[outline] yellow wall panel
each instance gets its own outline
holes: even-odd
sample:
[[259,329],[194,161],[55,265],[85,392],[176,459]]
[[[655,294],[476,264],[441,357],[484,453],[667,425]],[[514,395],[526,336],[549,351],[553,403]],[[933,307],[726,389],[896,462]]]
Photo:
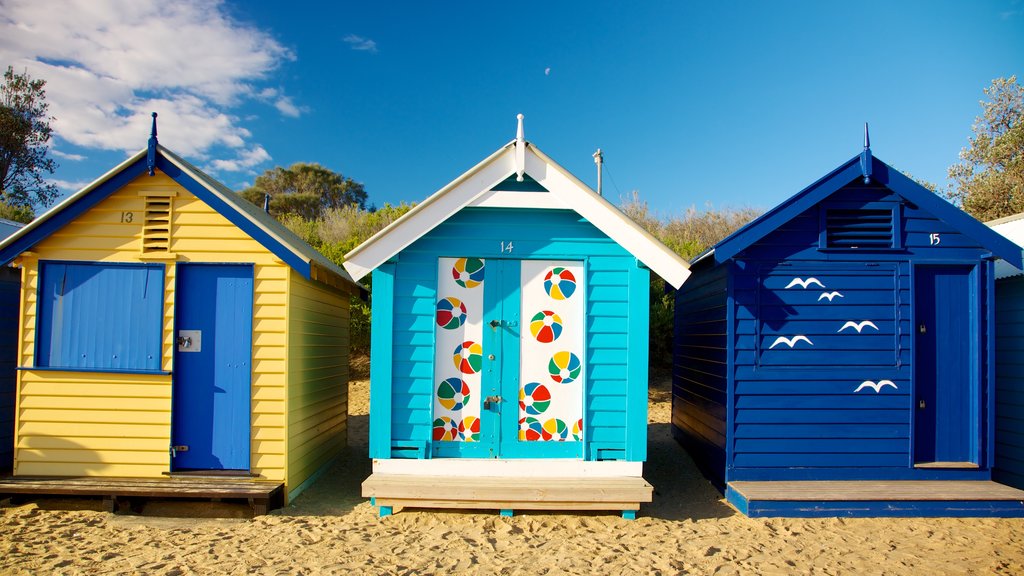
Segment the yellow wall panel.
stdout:
[[163,473],[167,470],[167,465],[119,464],[78,463],[47,462],[29,462],[18,466],[16,474],[26,476],[96,476],[119,477],[163,477]]

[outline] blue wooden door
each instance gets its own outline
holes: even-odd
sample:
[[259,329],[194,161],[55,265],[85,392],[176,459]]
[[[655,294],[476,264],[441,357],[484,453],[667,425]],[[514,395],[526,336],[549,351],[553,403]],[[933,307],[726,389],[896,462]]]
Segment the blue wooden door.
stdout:
[[914,463],[976,463],[976,417],[978,402],[973,356],[977,339],[975,301],[972,297],[971,268],[958,266],[922,266],[915,269],[915,394]]
[[252,265],[226,265],[178,264],[177,271],[176,305],[175,310],[176,334],[172,415],[172,468],[176,470],[248,470],[250,465],[250,395],[252,360],[253,271]]

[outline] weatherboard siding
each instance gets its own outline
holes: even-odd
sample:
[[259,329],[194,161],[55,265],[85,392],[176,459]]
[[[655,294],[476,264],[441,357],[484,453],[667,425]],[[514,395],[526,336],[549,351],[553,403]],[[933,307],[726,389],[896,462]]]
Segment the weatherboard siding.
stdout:
[[[585,459],[642,460],[645,453],[646,427],[637,428],[630,423],[627,406],[638,403],[639,387],[646,391],[647,339],[630,348],[630,330],[640,330],[647,322],[630,324],[630,316],[647,307],[648,272],[638,269],[635,258],[581,217],[569,211],[510,209],[465,208],[401,251],[394,262],[392,324],[390,358],[385,358],[374,349],[375,374],[381,374],[373,388],[375,395],[390,394],[390,414],[379,415],[391,425],[371,427],[373,457],[421,457],[431,442],[433,395],[434,328],[437,296],[437,258],[442,257],[466,257],[501,258],[500,243],[514,242],[513,259],[543,259],[584,260],[586,269],[586,309],[587,323],[585,339],[586,384],[584,410],[586,436]],[[390,390],[379,382],[390,369]],[[643,284],[643,303],[632,302]],[[375,299],[378,278],[375,272]]]
[[[170,468],[169,454],[172,376],[32,370],[35,362],[38,268],[39,260],[67,260],[113,262],[153,262],[165,265],[162,370],[173,370],[175,262],[254,263],[254,298],[251,448],[251,472],[267,479],[285,480],[285,384],[288,269],[279,259],[228,220],[159,171],[156,176],[140,176],[39,243],[21,258],[25,267],[19,360],[19,408],[16,435],[15,474],[160,476]],[[173,221],[170,250],[176,259],[140,258],[144,199],[140,193],[173,193]],[[126,448],[112,439],[138,439]]]
[[349,298],[335,290],[325,288],[291,271],[291,286],[288,313],[288,375],[290,384],[288,394],[288,486],[290,491],[300,486],[343,450],[347,441],[349,338]]
[[702,455],[699,460],[718,482],[722,482],[726,456],[727,434],[728,338],[727,321],[728,283],[727,266],[721,266],[704,273],[694,273],[682,290],[676,291],[673,366],[672,410],[671,422],[674,434],[692,451]]
[[996,406],[994,479],[1019,488],[1024,488],[1024,277],[1017,276],[996,281],[996,306],[997,310],[996,333]]
[[[992,312],[986,304],[991,265],[981,260],[988,251],[925,211],[905,201],[877,183],[863,185],[858,178],[831,197],[796,216],[735,256],[734,260],[695,272],[679,296],[686,303],[686,291],[704,285],[728,270],[732,282],[729,332],[732,348],[728,357],[719,346],[703,348],[694,365],[721,366],[728,358],[732,363],[732,404],[716,422],[728,416],[725,470],[716,461],[717,452],[704,456],[710,468],[723,471],[726,480],[755,480],[930,477],[942,472],[914,470],[912,453],[914,336],[913,270],[916,265],[951,263],[976,266],[979,334],[986,335]],[[822,207],[838,203],[893,208],[899,216],[895,249],[841,249],[821,247]],[[694,408],[690,420],[721,412],[729,396],[719,387],[701,397],[693,385],[682,388],[682,406],[704,404],[704,409]],[[689,438],[700,438],[677,409],[672,425]],[[979,451],[979,478],[988,473],[989,451],[985,445]],[[977,362],[982,391],[986,390],[985,353]],[[688,345],[686,323],[691,322],[683,312],[684,345]],[[986,429],[989,417],[982,411],[979,427]],[[845,322],[865,322],[860,332]],[[880,386],[877,392],[870,386],[860,387],[866,381]],[[933,245],[932,234],[938,234],[939,245]]]

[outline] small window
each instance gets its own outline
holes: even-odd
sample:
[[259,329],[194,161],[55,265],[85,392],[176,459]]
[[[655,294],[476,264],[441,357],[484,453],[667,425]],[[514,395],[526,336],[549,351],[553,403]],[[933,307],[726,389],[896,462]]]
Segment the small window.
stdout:
[[164,270],[162,265],[42,262],[40,266],[37,367],[104,370],[159,370],[161,357]]
[[889,249],[897,247],[894,242],[895,233],[894,210],[890,208],[861,208],[828,207],[824,209],[822,247],[833,249]]
[[171,251],[171,227],[173,216],[173,193],[148,191],[140,193],[144,198],[144,219],[142,225],[142,258],[173,258]]

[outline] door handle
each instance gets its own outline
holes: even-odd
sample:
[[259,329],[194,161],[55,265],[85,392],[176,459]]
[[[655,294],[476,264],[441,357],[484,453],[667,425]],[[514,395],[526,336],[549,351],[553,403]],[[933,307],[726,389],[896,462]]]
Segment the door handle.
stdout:
[[499,396],[488,396],[484,399],[483,408],[487,410],[491,409],[491,404],[498,405],[502,402],[502,398]]
[[494,329],[500,326],[501,326],[502,322],[501,320],[494,319],[489,322],[489,325]]

